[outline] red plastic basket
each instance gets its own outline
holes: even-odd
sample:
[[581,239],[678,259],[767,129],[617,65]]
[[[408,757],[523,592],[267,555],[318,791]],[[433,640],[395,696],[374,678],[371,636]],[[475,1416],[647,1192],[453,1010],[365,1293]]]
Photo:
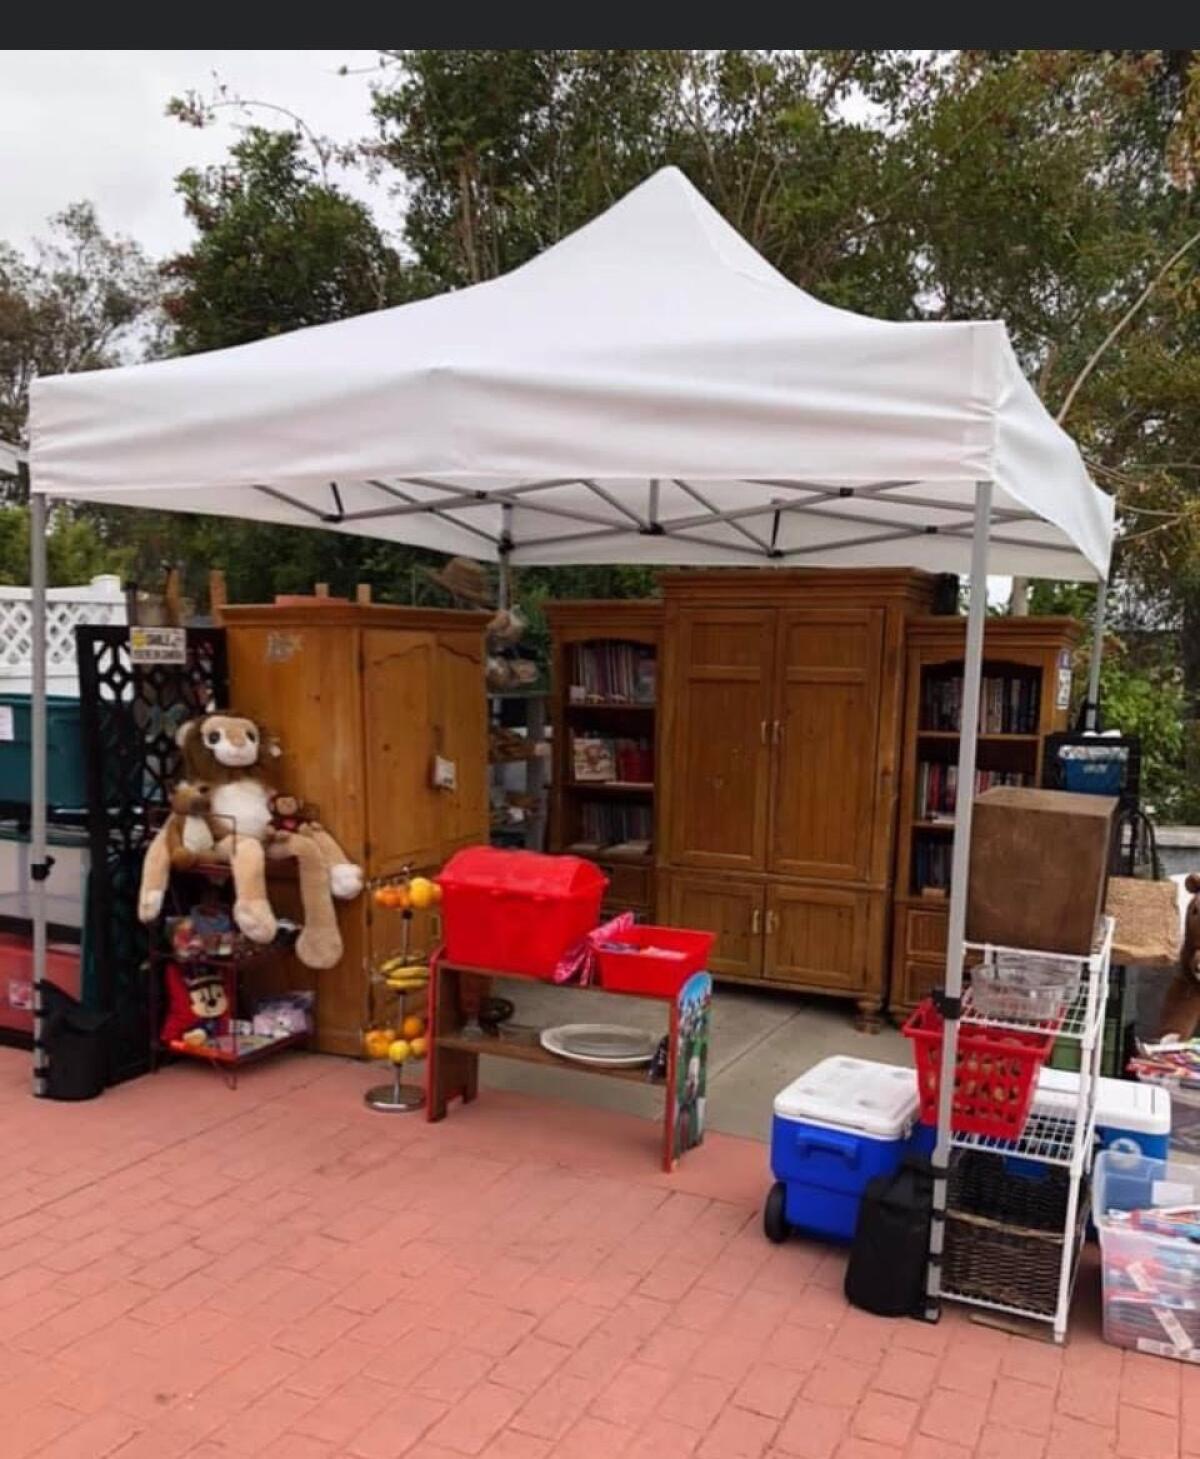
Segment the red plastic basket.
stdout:
[[619,935],[613,944],[597,948],[601,987],[610,991],[675,996],[689,976],[704,969],[716,934],[709,932],[639,924]]
[[[983,1028],[962,1022],[959,1034],[951,1123],[953,1131],[1014,1140],[1021,1136],[1033,1101],[1039,1071],[1053,1048],[1056,1033]],[[903,1027],[903,1034],[913,1042],[917,1067],[921,1123],[936,1124],[944,1021],[929,998],[920,1003]]]

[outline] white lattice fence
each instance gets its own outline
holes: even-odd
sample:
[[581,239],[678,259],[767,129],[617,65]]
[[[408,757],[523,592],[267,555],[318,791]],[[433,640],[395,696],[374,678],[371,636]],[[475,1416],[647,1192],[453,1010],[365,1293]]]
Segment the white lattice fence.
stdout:
[[[78,686],[74,630],[78,624],[122,624],[126,622],[126,604],[119,578],[111,574],[94,578],[90,584],[50,589],[47,596],[47,689],[50,694],[78,695]],[[32,676],[32,614],[30,589],[19,587],[0,587],[0,690],[7,692],[30,692]]]

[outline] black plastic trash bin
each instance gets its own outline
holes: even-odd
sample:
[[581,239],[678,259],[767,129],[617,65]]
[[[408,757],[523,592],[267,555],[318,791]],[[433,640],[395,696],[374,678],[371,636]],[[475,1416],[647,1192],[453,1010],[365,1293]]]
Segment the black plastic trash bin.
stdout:
[[111,1014],[89,1011],[76,999],[53,983],[43,983],[43,1002],[46,1018],[44,1034],[44,1045],[49,1064],[46,1087],[47,1097],[59,1100],[86,1100],[100,1095],[109,1081]]

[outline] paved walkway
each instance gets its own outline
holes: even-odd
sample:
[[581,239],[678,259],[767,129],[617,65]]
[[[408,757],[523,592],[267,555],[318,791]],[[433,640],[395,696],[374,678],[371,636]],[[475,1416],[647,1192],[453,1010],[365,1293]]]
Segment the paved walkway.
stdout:
[[1094,1271],[1084,1271],[1072,1340],[1065,1350],[980,1328],[952,1309],[938,1326],[872,1319],[844,1305],[839,1253],[799,1242],[773,1249],[760,1235],[759,1211],[767,1180],[763,1145],[716,1134],[669,1179],[656,1170],[657,1127],[627,1115],[493,1091],[439,1125],[366,1111],[360,1099],[373,1071],[352,1063],[294,1055],[248,1073],[234,1093],[203,1067],[174,1068],[79,1106],[34,1102],[27,1093],[28,1056],[0,1049],[0,1455],[87,1459],[219,1459],[260,1454],[274,1459],[452,1459],[481,1454],[493,1459],[761,1459],[1173,1459],[1200,1454],[1200,1371],[1107,1348],[1099,1341]]

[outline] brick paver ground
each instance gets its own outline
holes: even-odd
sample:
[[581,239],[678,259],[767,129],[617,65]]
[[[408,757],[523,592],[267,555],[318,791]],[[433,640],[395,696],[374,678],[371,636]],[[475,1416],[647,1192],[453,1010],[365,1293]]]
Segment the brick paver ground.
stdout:
[[767,1154],[756,1142],[714,1136],[669,1179],[656,1170],[657,1126],[591,1109],[492,1093],[438,1125],[366,1111],[360,1100],[372,1072],[352,1063],[297,1055],[248,1073],[234,1093],[203,1067],[174,1068],[76,1107],[30,1099],[27,1056],[0,1049],[0,1455],[87,1459],[231,1459],[394,1459],[543,1459],[890,1459],[1176,1459],[1200,1455],[1200,1371],[1107,1348],[1099,1338],[1094,1268],[1084,1271],[1070,1344],[1063,1350],[978,1326],[952,1308],[938,1326],[877,1320],[848,1308],[841,1297],[842,1255],[801,1241],[771,1248],[759,1230]]

